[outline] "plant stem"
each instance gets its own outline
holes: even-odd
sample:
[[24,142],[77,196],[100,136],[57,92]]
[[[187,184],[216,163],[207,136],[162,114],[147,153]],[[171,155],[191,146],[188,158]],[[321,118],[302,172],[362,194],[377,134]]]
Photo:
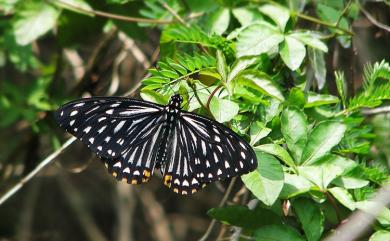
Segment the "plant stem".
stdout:
[[94,15],[107,18],[119,20],[129,22],[148,23],[157,24],[168,24],[173,23],[171,22],[173,21],[169,20],[151,19],[145,18],[132,17],[121,15],[109,13],[97,10],[90,9],[86,9],[82,7],[75,5],[65,1],[59,0],[55,0],[57,1],[49,1],[55,4],[62,6],[61,5],[66,7],[72,10],[84,13],[90,15]]
[[298,17],[306,20],[309,21],[325,26],[339,30],[351,36],[355,35],[354,34],[354,33],[347,29],[342,28],[335,24],[329,23],[313,17],[311,16],[310,16],[296,12],[292,12],[292,14],[296,15]]
[[210,109],[210,104],[212,99],[216,93],[223,85],[220,85],[216,87],[210,95],[207,102],[206,107],[207,108],[209,112],[211,112]]
[[335,200],[331,194],[329,192],[325,191],[325,194],[327,198],[331,204],[336,214],[337,220],[338,220],[338,224],[341,224],[342,220],[340,215],[340,211]]
[[[236,177],[233,177],[231,180],[223,198],[222,198],[218,207],[223,207],[227,201],[229,196],[232,191],[234,185],[237,179]],[[207,240],[210,235],[212,231],[212,230],[216,224],[216,221],[217,220],[213,219],[210,224],[205,233],[199,240],[199,241],[203,241]]]

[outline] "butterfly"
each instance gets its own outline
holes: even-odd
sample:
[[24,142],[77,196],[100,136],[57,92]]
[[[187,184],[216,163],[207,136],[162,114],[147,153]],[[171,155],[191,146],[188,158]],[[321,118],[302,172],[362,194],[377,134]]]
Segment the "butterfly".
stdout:
[[55,113],[55,117],[60,126],[80,140],[102,159],[109,171],[116,179],[125,181],[131,184],[137,184],[149,181],[155,169],[160,169],[163,176],[163,183],[177,193],[186,194],[193,193],[212,182],[248,173],[257,168],[257,161],[255,153],[249,144],[234,132],[222,124],[208,118],[180,109],[183,101],[181,95],[176,94],[171,96],[169,103],[165,106],[146,101],[122,97],[95,97],[79,99],[68,103],[59,108]]

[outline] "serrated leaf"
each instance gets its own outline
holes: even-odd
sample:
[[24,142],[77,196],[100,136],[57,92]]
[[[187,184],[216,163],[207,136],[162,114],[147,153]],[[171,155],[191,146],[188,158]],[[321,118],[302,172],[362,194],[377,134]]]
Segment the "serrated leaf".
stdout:
[[258,87],[260,91],[261,91],[266,94],[276,98],[283,101],[284,100],[284,96],[275,83],[273,83],[269,76],[261,72],[255,71],[249,71],[244,74],[240,75],[240,78],[250,81]]
[[261,122],[257,121],[253,123],[250,128],[250,144],[253,145],[259,141],[263,138],[267,136],[271,131],[272,130],[268,128]]
[[369,241],[379,241],[390,240],[390,231],[384,230],[381,230],[377,231],[372,235],[371,236],[369,239]]
[[232,101],[224,99],[222,99],[214,97],[211,101],[210,106],[210,110],[214,117],[216,121],[217,121],[221,123],[230,121],[232,119],[238,114],[239,108],[238,104]]
[[217,68],[218,72],[220,75],[224,83],[225,82],[226,84],[227,78],[227,68],[225,56],[224,56],[222,51],[218,50],[217,51]]
[[287,151],[282,147],[276,144],[262,144],[264,145],[260,145],[253,148],[256,151],[260,151],[276,156],[286,164],[286,165],[294,167],[295,165],[293,160]]
[[61,12],[51,5],[44,2],[32,2],[30,1],[24,5],[22,9],[18,11],[15,22],[13,22],[13,26],[16,42],[21,45],[27,45],[46,33],[54,27],[56,23],[60,13]]
[[370,181],[362,179],[348,176],[341,176],[338,178],[331,182],[338,186],[348,189],[356,189],[364,187],[368,185]]
[[318,94],[314,92],[309,92],[311,91],[307,92],[308,98],[306,103],[304,107],[307,108],[315,107],[316,106],[327,105],[337,103],[339,102],[339,100],[336,96],[323,94]]
[[281,130],[284,137],[287,145],[292,155],[297,162],[301,160],[303,149],[304,151],[308,137],[308,125],[305,114],[300,110],[294,107],[287,107],[283,112],[281,116]]
[[255,231],[254,236],[255,240],[258,241],[271,241],[269,240],[276,241],[304,241],[304,239],[296,230],[291,227],[287,225],[269,225],[262,227]]
[[269,210],[261,208],[255,208],[254,210],[250,210],[248,207],[242,206],[226,206],[228,207],[216,208],[212,208],[206,213],[211,217],[224,223],[231,225],[248,229],[255,229],[268,224],[281,224],[281,219],[276,214]]
[[346,130],[346,126],[340,122],[334,121],[325,121],[320,123],[313,129],[308,138],[307,144],[304,149],[300,163],[302,163],[305,165],[309,165],[314,163],[326,154],[336,145],[340,142],[343,137]]
[[221,8],[216,11],[212,12],[213,13],[209,16],[207,24],[208,23],[209,24],[208,28],[210,33],[214,33],[220,35],[222,35],[227,29],[229,25],[230,19],[230,10],[227,8]]
[[237,59],[228,75],[227,80],[228,83],[230,83],[237,75],[243,71],[248,67],[256,62],[257,58],[258,57],[245,57]]
[[284,62],[291,70],[295,70],[298,69],[302,62],[306,54],[306,49],[304,45],[298,40],[294,38],[289,36],[285,36],[285,40],[281,43],[280,52],[281,57]]
[[165,105],[168,103],[168,97],[151,90],[142,90],[140,94],[142,99],[147,101],[151,101],[151,102],[160,104]]
[[262,15],[261,15],[257,9],[253,9],[245,7],[240,7],[242,8],[234,8],[232,11],[233,14],[236,19],[240,22],[241,26],[247,26],[255,22],[263,19]]
[[320,33],[315,32],[311,31],[304,31],[300,32],[294,32],[288,35],[290,36],[296,39],[297,39],[306,45],[312,48],[314,48],[320,50],[324,52],[328,52],[328,49],[326,44],[319,39],[321,37]]
[[343,205],[352,211],[355,210],[355,203],[352,196],[346,189],[339,187],[334,187],[327,190]]
[[324,53],[320,50],[308,48],[308,54],[311,66],[314,72],[314,75],[317,82],[318,89],[322,90],[325,85],[326,81],[326,67]]
[[261,201],[266,205],[271,206],[275,202],[279,195],[283,187],[284,181],[283,170],[281,165],[278,160],[271,155],[257,151],[256,152],[257,160],[259,161],[257,170],[247,174],[241,176],[241,178],[247,188]]
[[301,175],[315,184],[324,191],[327,187],[333,180],[341,175],[346,173],[356,167],[357,163],[349,159],[340,156],[334,155],[328,155],[311,165],[303,166],[298,166],[298,170],[300,175]]
[[290,17],[290,11],[286,8],[280,5],[276,4],[266,4],[258,8],[261,12],[269,17],[278,25],[282,32],[285,30],[285,27]]
[[284,173],[284,185],[280,195],[280,198],[285,199],[289,199],[293,197],[309,191],[313,185],[312,183],[303,177],[295,174]]
[[93,12],[92,14],[93,9],[92,8],[86,1],[82,0],[63,0],[59,1],[53,1],[54,4],[58,6],[63,8],[68,9],[71,11],[77,12],[81,14],[84,14],[90,16],[94,16]]
[[292,204],[294,210],[298,217],[308,241],[316,241],[320,240],[320,238],[324,230],[324,216],[321,210],[318,205],[310,199],[304,198],[300,198],[293,201]]
[[276,29],[272,26],[266,23],[262,22],[263,23],[257,23],[250,26],[241,31],[238,36],[236,45],[237,53],[238,58],[245,56],[254,56],[259,55],[263,53],[266,53],[271,50],[278,46],[284,39],[283,35]]

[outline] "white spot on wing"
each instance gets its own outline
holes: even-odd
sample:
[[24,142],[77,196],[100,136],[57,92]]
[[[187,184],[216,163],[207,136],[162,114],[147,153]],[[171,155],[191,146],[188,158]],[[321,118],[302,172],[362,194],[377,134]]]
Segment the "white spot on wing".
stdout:
[[121,120],[123,121],[120,121],[117,125],[114,130],[114,133],[116,133],[122,128],[126,121],[125,120]]
[[79,111],[75,110],[71,112],[70,115],[71,116],[73,116],[77,114],[78,112]]
[[69,122],[69,125],[72,126],[73,126],[73,125],[75,122],[75,120],[73,120]]
[[114,110],[112,109],[110,109],[106,111],[106,114],[110,114],[109,115],[113,114]]
[[89,133],[90,129],[91,131],[91,126],[86,127],[83,131],[86,133]]

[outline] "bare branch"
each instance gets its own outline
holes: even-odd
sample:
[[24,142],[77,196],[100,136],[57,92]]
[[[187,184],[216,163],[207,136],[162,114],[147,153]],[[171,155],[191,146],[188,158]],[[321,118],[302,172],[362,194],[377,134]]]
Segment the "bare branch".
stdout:
[[360,210],[356,211],[347,219],[348,221],[343,224],[336,229],[331,235],[327,237],[324,241],[350,241],[357,240],[361,235],[365,233],[370,226],[375,220],[375,218],[383,209],[390,204],[390,185],[388,185],[379,190],[375,198],[370,201],[377,203],[370,211],[370,213],[365,212]]
[[63,151],[75,141],[76,139],[77,138],[73,137],[69,139],[61,146],[61,147],[51,154],[41,162],[27,175],[23,178],[14,186],[5,193],[0,197],[0,205],[1,205],[20,189],[24,186],[24,184],[31,180],[36,174],[48,165]]
[[378,21],[366,10],[361,6],[360,5],[360,9],[370,22],[379,28],[380,28],[388,32],[390,32],[390,26],[388,26]]

